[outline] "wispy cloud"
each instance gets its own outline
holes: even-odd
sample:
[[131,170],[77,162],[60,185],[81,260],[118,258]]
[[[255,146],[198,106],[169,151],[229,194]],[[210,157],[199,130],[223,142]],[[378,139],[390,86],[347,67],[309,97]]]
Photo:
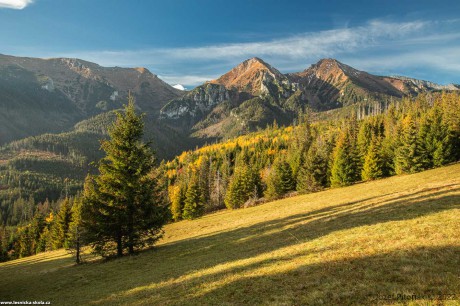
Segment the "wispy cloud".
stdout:
[[434,68],[460,72],[460,59],[453,54],[460,46],[458,28],[459,20],[432,21],[391,22],[380,20],[373,20],[361,26],[343,28],[299,34],[287,38],[274,40],[178,48],[163,48],[136,50],[76,52],[65,56],[82,58],[93,61],[105,66],[148,66],[154,73],[159,73],[166,82],[189,85],[196,85],[217,76],[244,59],[256,56],[261,57],[283,71],[303,70],[308,64],[324,57],[338,57],[339,59],[360,58],[358,67],[375,71],[377,66],[400,67],[427,65]]
[[91,57],[96,57],[106,62],[120,62],[125,63],[137,59],[156,58],[161,61],[165,58],[177,60],[210,60],[214,59],[227,60],[234,58],[257,56],[280,56],[293,58],[326,56],[340,52],[351,51],[364,45],[371,45],[382,39],[397,39],[420,30],[430,23],[420,21],[401,23],[391,23],[379,21],[371,21],[367,25],[353,28],[346,28],[302,34],[283,39],[259,42],[225,44],[197,47],[138,50],[85,52],[81,53]]
[[187,85],[190,84],[192,85],[201,84],[207,81],[217,78],[218,75],[207,76],[193,75],[158,75],[159,79],[160,78],[164,81],[170,84],[183,84]]
[[0,0],[0,8],[19,9],[23,9],[33,2],[33,0]]
[[353,58],[347,58],[347,63],[357,68],[368,71],[382,72],[391,71],[396,71],[399,69],[403,69],[415,67],[421,67],[433,69],[440,69],[446,72],[456,73],[460,73],[460,63],[459,58],[460,50],[460,46],[452,47],[441,47],[436,47],[436,52],[430,49],[428,50],[416,50],[387,55],[368,56],[359,59]]

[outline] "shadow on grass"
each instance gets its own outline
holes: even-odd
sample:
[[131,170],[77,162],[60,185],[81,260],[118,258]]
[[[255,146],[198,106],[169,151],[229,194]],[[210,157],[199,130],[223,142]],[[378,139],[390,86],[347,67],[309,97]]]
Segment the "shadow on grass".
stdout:
[[[347,260],[335,261],[309,265],[300,265],[289,271],[261,276],[242,277],[211,289],[200,293],[203,283],[215,281],[216,276],[203,278],[194,284],[195,290],[188,289],[189,294],[184,296],[180,295],[173,301],[178,304],[224,304],[249,305],[272,304],[303,305],[374,305],[382,303],[391,304],[398,301],[407,304],[407,300],[398,299],[398,294],[402,294],[420,299],[424,296],[438,297],[441,295],[456,294],[458,299],[460,284],[458,268],[460,264],[460,247],[447,247],[421,248]],[[131,296],[129,300],[137,300],[136,296]],[[142,294],[138,299],[142,301]]]
[[[167,271],[159,271],[149,282],[138,285],[142,286],[162,282],[201,270],[242,260],[318,238],[337,231],[386,222],[408,220],[460,207],[460,188],[456,185],[443,188],[425,189],[419,192],[391,198],[386,195],[375,198],[343,204],[275,220],[259,223],[255,225],[204,237],[194,238],[159,247],[156,251],[156,256],[164,258],[163,263],[171,268]],[[313,271],[344,269],[351,266],[350,271],[342,272],[354,274],[353,269],[366,267],[368,263],[383,261],[384,265],[365,270],[365,273],[384,278],[388,271],[381,267],[403,267],[405,263],[398,254],[391,254],[358,260],[355,266],[350,265],[354,260],[307,268]],[[246,298],[251,299],[253,290],[258,290],[264,285],[250,285],[259,278],[243,280],[249,289],[240,293],[240,299],[233,300],[239,293],[232,292],[232,288],[223,288],[196,300],[213,300],[212,295],[218,296],[228,294],[226,298],[222,297],[222,301],[239,304],[245,303],[244,296],[246,291]],[[459,262],[459,258],[451,254],[450,250],[425,250],[421,249],[413,254],[425,253],[428,267],[435,263],[431,262],[434,257],[450,255],[449,262]],[[278,261],[288,260],[291,258],[278,258],[265,260],[249,265],[240,265],[222,273],[240,273]],[[141,299],[151,295],[161,296],[164,288],[139,290],[134,300]],[[197,276],[193,281],[197,284],[205,283],[220,276],[212,273],[204,277]],[[377,290],[380,282],[374,278],[360,294],[369,290],[374,285],[373,292]],[[283,296],[284,287],[277,289],[277,285],[272,284],[273,295]],[[270,302],[270,292],[262,294],[263,299],[254,303]],[[295,281],[297,272],[293,272],[288,281]],[[143,269],[151,269],[153,275],[157,268],[152,265]],[[285,275],[279,275],[278,280],[283,284]],[[183,302],[195,301],[189,295]],[[128,294],[127,301],[133,301],[133,296]],[[238,288],[246,288],[238,280]],[[341,275],[332,278],[341,277],[349,278],[351,276]],[[180,303],[180,295],[173,297]],[[331,265],[338,265],[338,268],[327,268]],[[359,277],[350,280],[359,283]],[[187,289],[189,294],[195,290]],[[304,255],[308,254],[308,250],[304,250]],[[265,281],[262,277],[259,281],[263,283]],[[412,285],[409,280],[408,289]],[[339,283],[337,290],[343,285]],[[213,301],[218,304],[219,299]]]
[[[427,189],[405,195],[387,195],[329,207],[232,230],[176,242],[143,253],[133,258],[125,258],[104,264],[92,264],[48,273],[45,281],[40,275],[32,274],[27,279],[42,296],[26,296],[21,292],[8,292],[8,297],[35,298],[56,297],[65,304],[72,302],[75,295],[84,303],[111,304],[139,302],[160,304],[173,301],[178,303],[245,304],[316,303],[336,304],[350,299],[359,304],[371,304],[372,294],[392,292],[401,285],[402,293],[422,294],[429,288],[437,289],[450,288],[447,280],[451,278],[439,272],[458,271],[459,257],[457,247],[406,250],[404,254],[394,253],[343,261],[323,263],[315,265],[301,265],[284,273],[261,277],[250,275],[202,291],[202,284],[212,283],[229,274],[244,274],[263,267],[310,254],[309,250],[303,249],[294,255],[285,256],[244,263],[245,260],[304,242],[310,241],[338,231],[393,221],[408,220],[460,207],[460,186],[453,185],[440,188]],[[54,287],[49,284],[58,279],[65,279],[65,286]],[[81,286],[74,286],[78,275],[89,281]],[[200,272],[220,265],[229,265],[220,270]],[[194,274],[183,282],[180,277]],[[9,288],[18,288],[12,282]],[[460,281],[457,274],[456,285]]]

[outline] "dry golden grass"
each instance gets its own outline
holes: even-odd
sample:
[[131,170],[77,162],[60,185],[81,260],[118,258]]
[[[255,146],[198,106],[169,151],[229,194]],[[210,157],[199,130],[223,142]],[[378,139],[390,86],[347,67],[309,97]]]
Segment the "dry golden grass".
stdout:
[[[56,305],[155,305],[182,304],[199,305],[205,304],[224,305],[383,305],[390,304],[427,305],[460,305],[460,164],[412,175],[393,177],[388,179],[286,199],[247,209],[220,212],[192,221],[186,221],[168,225],[165,229],[165,237],[155,249],[143,252],[139,255],[105,262],[92,262],[78,266],[73,265],[71,258],[62,250],[0,264],[0,300],[37,300],[50,301]],[[406,300],[398,299],[398,294],[406,296]]]

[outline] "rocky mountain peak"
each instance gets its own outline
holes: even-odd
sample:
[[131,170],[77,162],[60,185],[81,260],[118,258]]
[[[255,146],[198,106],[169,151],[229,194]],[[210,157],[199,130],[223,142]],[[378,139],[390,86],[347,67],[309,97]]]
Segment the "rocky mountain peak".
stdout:
[[283,80],[287,78],[284,75],[276,69],[259,58],[255,57],[241,63],[228,72],[217,79],[210,81],[210,83],[223,85],[227,88],[249,93],[255,96],[261,94],[261,89],[265,87],[263,85],[267,79],[274,80]]
[[314,76],[319,79],[324,80],[329,80],[334,82],[344,82],[351,77],[359,77],[361,72],[334,59],[327,58],[321,60],[314,64],[303,72],[301,76]]
[[135,67],[137,68],[133,68],[141,74],[150,74],[150,71],[147,69],[143,67]]

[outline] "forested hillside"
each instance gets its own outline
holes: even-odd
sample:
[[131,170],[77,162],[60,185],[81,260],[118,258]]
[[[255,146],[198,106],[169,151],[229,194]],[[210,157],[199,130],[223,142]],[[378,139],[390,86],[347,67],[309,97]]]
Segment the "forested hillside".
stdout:
[[302,115],[295,126],[279,128],[275,125],[261,132],[239,137],[225,142],[203,147],[197,150],[185,152],[171,161],[161,165],[165,175],[164,185],[168,190],[174,220],[195,218],[207,212],[226,207],[231,209],[250,206],[265,201],[276,199],[296,192],[303,193],[314,192],[325,188],[344,186],[360,181],[372,180],[397,174],[413,173],[453,162],[460,159],[460,96],[456,93],[422,95],[414,99],[405,99],[388,107],[372,113],[361,120],[356,119],[362,113],[358,107],[357,112],[346,119],[310,122],[309,113]]

